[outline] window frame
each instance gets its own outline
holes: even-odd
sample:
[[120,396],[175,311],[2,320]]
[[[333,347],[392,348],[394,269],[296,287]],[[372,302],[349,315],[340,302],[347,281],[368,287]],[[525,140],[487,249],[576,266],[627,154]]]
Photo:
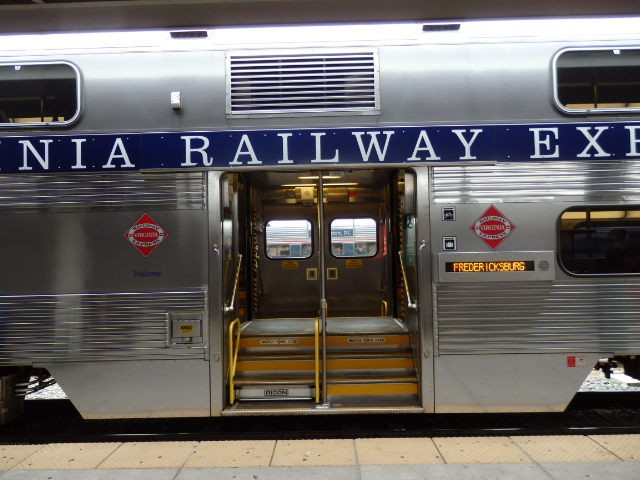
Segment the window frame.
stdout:
[[552,60],[552,85],[553,101],[556,107],[562,112],[569,115],[602,114],[609,114],[613,113],[618,114],[622,113],[629,114],[636,114],[640,111],[640,107],[607,107],[601,108],[597,107],[589,108],[567,108],[560,100],[558,86],[558,62],[560,57],[564,54],[570,52],[585,52],[608,51],[640,50],[640,46],[632,46],[626,45],[626,46],[570,47],[559,50],[554,56]]
[[[315,251],[314,238],[314,224],[308,218],[271,218],[264,223],[264,253],[267,258],[272,261],[302,260],[307,260],[313,256]],[[269,254],[269,248],[267,234],[267,229],[271,221],[306,221],[310,229],[309,228],[310,238],[310,251],[308,256],[298,256],[294,257],[288,256],[280,256],[274,257]],[[291,249],[290,244],[289,247]]]
[[70,67],[74,74],[76,82],[75,89],[76,108],[74,113],[68,120],[53,122],[0,122],[0,129],[22,129],[45,128],[56,128],[67,127],[77,122],[82,112],[83,107],[82,102],[82,75],[78,66],[71,62],[66,60],[48,61],[28,61],[0,62],[0,67],[13,66],[35,66],[58,65],[64,65]]
[[[362,259],[373,258],[377,256],[380,250],[379,227],[378,223],[374,217],[368,216],[362,216],[360,217],[338,217],[332,218],[328,224],[329,240],[329,252],[332,257],[339,260],[352,259]],[[371,219],[374,223],[375,232],[374,234],[376,249],[373,254],[361,255],[344,255],[338,256],[334,254],[333,244],[332,227],[333,223],[337,220],[358,220],[360,219]],[[354,250],[360,242],[356,239],[354,239]],[[354,229],[354,235],[355,233],[355,227]]]
[[[573,277],[585,277],[589,278],[598,277],[610,277],[631,276],[635,277],[640,276],[640,268],[634,272],[621,272],[615,271],[593,272],[576,272],[569,269],[565,264],[563,260],[563,251],[562,246],[563,242],[562,233],[562,218],[565,213],[573,211],[585,213],[587,210],[596,211],[618,211],[622,210],[629,211],[633,210],[640,211],[640,204],[635,204],[631,205],[575,205],[564,208],[558,217],[556,230],[557,238],[557,261],[558,265],[564,273]],[[623,224],[618,226],[610,226],[609,233],[617,229],[625,228]],[[640,261],[640,249],[638,253],[637,261]],[[640,216],[637,221],[640,223]]]

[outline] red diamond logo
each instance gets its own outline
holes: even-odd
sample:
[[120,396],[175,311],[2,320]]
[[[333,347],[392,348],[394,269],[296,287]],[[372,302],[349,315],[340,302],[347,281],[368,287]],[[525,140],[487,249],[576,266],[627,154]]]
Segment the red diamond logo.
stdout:
[[471,227],[472,231],[492,249],[496,249],[516,228],[498,209],[491,205],[476,221]]
[[133,246],[137,248],[144,257],[148,257],[169,235],[149,214],[145,213],[140,219],[131,226],[124,236]]

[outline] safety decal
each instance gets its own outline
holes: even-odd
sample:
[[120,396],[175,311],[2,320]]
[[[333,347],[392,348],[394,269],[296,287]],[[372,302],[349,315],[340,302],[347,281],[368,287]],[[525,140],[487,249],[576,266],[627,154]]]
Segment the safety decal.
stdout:
[[475,222],[471,227],[472,231],[492,249],[496,249],[517,227],[499,211],[495,206],[491,205]]
[[146,213],[132,225],[124,235],[127,240],[146,258],[168,237],[168,233],[148,214]]

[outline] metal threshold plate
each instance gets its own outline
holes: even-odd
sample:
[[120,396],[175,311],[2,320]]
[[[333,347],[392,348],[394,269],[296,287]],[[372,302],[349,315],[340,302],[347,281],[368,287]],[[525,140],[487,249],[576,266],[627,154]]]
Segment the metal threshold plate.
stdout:
[[250,402],[238,404],[221,412],[221,416],[294,415],[325,415],[330,414],[334,415],[359,414],[398,414],[409,413],[422,414],[426,412],[422,407],[410,406],[371,406],[357,407],[353,406],[343,407],[329,407],[317,406],[312,402],[301,402],[297,405],[293,402]]
[[[407,328],[399,321],[392,317],[329,317],[327,321],[327,334],[332,335],[365,334],[407,334]],[[242,329],[242,336],[248,337],[259,336],[314,335],[315,318],[273,318],[271,319],[256,319],[246,323]]]

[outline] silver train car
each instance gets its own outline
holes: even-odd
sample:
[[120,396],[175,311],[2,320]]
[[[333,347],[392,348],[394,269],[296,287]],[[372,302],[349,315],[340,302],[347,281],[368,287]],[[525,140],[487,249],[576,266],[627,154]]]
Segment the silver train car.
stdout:
[[21,414],[23,396],[52,375],[84,418],[114,418],[286,414],[562,411],[600,359],[616,359],[632,376],[640,373],[640,21],[622,18],[565,20],[259,28],[11,36],[0,38],[0,353],[2,422]]

